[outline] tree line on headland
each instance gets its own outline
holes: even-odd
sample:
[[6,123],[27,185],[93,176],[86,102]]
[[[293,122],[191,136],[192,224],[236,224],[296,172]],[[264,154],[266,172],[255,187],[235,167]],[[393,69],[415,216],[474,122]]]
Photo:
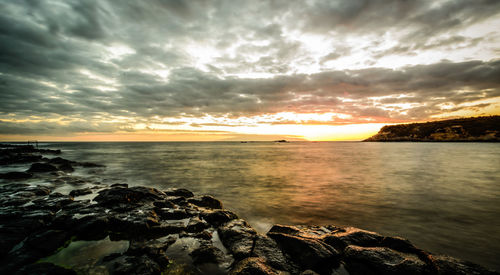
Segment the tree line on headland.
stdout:
[[500,142],[500,116],[484,116],[478,117],[454,119],[421,123],[417,123],[393,125],[383,126],[377,134],[364,141],[475,141]]

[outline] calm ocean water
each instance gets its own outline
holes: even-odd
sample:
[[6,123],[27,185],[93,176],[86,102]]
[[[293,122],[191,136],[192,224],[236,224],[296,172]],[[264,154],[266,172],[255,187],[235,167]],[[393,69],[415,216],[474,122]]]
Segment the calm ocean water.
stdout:
[[108,165],[99,177],[108,182],[126,182],[130,185],[144,185],[162,189],[169,187],[183,187],[198,193],[213,195],[222,201],[226,207],[246,219],[257,229],[264,233],[273,223],[294,224],[332,224],[340,226],[354,226],[388,235],[396,235],[408,238],[416,245],[434,253],[443,253],[482,264],[500,271],[500,171],[500,144],[488,143],[373,143],[351,142],[307,142],[275,143],[271,142],[241,143],[236,142],[190,143],[51,143],[47,147],[63,149],[63,157],[74,160],[95,162]]

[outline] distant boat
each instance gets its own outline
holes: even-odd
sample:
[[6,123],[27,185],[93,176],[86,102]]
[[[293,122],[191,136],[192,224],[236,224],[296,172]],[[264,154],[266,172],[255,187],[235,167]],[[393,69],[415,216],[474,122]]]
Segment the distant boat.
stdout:
[[288,141],[286,140],[277,140],[273,142],[284,143],[288,143]]
[[242,141],[239,143],[247,143],[247,141]]

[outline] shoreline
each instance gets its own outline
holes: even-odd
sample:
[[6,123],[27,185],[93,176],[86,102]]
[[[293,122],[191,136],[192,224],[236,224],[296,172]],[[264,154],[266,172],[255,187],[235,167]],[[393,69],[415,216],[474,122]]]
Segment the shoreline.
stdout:
[[[62,254],[78,242],[99,242],[108,246],[120,246],[106,255],[101,255],[90,265],[72,267],[78,271],[107,272],[111,274],[128,273],[156,274],[183,270],[195,273],[233,274],[282,274],[286,272],[293,274],[390,274],[404,273],[421,274],[498,274],[477,265],[446,256],[434,255],[415,247],[410,241],[397,237],[388,237],[353,227],[343,228],[332,226],[297,226],[275,225],[265,234],[259,234],[245,221],[238,218],[237,214],[223,209],[221,202],[211,196],[195,195],[190,190],[173,188],[165,190],[121,184],[109,186],[98,182],[89,182],[67,174],[77,169],[105,169],[102,165],[91,163],[81,163],[57,157],[60,151],[16,146],[2,149],[3,156],[10,156],[10,163],[21,162],[32,166],[27,172],[5,173],[1,175],[5,182],[0,187],[1,196],[0,211],[2,250],[2,272],[50,274],[59,271],[63,274],[75,274],[54,264],[56,256]],[[39,186],[23,183],[26,178],[38,178],[52,182],[54,186]],[[53,190],[68,186],[73,189],[67,196]]]

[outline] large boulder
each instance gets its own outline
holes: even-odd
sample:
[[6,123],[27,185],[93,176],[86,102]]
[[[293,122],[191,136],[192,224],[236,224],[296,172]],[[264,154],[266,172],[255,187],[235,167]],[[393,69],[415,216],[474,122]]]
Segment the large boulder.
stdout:
[[274,239],[285,253],[290,256],[291,260],[303,269],[310,269],[322,273],[326,272],[326,271],[338,266],[340,262],[340,254],[336,249],[316,238],[310,238],[302,237],[297,234],[288,234],[296,231],[294,227],[286,228],[282,226],[274,226],[267,234],[270,238]]
[[252,256],[256,256],[264,260],[267,264],[276,269],[288,271],[292,273],[297,273],[299,268],[289,261],[280,249],[277,243],[272,239],[268,237],[260,234],[256,236],[255,241],[254,248],[252,252]]
[[222,226],[218,227],[218,233],[221,240],[224,246],[228,248],[237,260],[245,258],[250,256],[254,245],[254,240],[257,234],[257,233],[245,220],[239,219],[235,219],[237,220],[232,220]]

